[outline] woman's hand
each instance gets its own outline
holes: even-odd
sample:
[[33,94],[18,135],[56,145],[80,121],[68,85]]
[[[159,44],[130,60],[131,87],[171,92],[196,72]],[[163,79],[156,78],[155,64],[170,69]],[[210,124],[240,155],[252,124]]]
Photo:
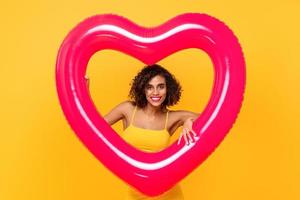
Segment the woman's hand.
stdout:
[[193,122],[194,119],[190,117],[186,119],[183,125],[183,128],[177,143],[179,145],[182,139],[182,137],[184,138],[186,145],[188,145],[194,142],[195,142],[195,138],[197,138],[197,134],[195,132],[192,128]]
[[89,78],[86,74],[84,77],[88,88],[89,88]]

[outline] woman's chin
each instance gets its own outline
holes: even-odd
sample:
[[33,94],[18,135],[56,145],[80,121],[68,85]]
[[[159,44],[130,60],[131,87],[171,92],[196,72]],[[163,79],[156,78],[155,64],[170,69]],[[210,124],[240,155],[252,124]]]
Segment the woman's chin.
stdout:
[[161,107],[162,103],[160,102],[155,103],[157,102],[149,102],[149,104],[153,107]]

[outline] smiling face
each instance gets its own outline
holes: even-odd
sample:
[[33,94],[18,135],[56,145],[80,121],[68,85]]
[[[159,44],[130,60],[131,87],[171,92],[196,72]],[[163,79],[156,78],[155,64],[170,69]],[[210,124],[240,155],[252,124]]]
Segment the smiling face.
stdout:
[[150,103],[152,106],[159,107],[164,101],[166,99],[167,91],[166,81],[164,77],[160,75],[156,75],[146,84],[145,89],[145,95],[149,105]]
[[157,64],[155,64],[146,66],[133,78],[130,90],[129,95],[128,95],[138,107],[143,108],[146,106],[154,106],[160,108],[156,106],[158,106],[162,109],[175,105],[179,100],[181,96],[181,86],[172,74],[164,68]]

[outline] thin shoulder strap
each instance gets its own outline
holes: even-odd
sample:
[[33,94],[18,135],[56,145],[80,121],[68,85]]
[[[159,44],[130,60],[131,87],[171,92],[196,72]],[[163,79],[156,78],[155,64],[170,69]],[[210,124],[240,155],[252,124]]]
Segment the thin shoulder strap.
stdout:
[[165,125],[164,129],[167,129],[168,115],[169,111],[167,111],[166,118]]
[[137,106],[135,106],[133,113],[130,120],[130,124],[128,125],[132,124],[132,122],[134,118],[137,108]]

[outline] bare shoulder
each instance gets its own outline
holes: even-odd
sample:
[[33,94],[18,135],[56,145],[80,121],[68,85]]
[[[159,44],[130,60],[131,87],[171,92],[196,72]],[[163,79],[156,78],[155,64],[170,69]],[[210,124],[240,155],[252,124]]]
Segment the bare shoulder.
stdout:
[[104,119],[111,125],[112,125],[118,121],[125,118],[126,119],[127,119],[132,110],[134,106],[133,102],[129,101],[124,101],[114,107],[109,113],[104,116]]
[[130,108],[128,107],[133,107],[134,105],[132,101],[127,100],[122,102],[118,105],[121,107]]
[[129,113],[133,110],[135,105],[134,104],[132,101],[123,101],[125,102],[121,102],[118,106],[117,104],[116,109],[117,109],[122,113],[124,114],[122,115],[127,115]]

